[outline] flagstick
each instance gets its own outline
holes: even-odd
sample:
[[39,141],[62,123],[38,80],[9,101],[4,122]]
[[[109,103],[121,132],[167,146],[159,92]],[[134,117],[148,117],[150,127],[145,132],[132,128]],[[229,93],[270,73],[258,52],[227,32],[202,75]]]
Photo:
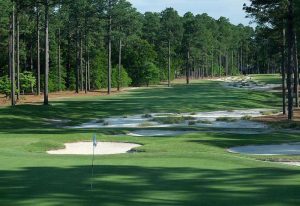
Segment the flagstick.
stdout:
[[94,153],[95,149],[94,142],[93,143],[93,151],[92,164],[92,173],[91,186],[91,190],[93,190],[93,183],[94,169]]

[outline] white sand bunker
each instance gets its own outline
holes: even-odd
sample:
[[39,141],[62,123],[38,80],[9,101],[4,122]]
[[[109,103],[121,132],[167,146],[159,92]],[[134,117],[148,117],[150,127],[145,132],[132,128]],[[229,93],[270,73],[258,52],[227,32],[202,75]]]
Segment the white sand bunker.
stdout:
[[[211,112],[183,113],[157,113],[143,114],[127,116],[120,117],[120,116],[101,119],[96,119],[78,126],[72,127],[65,127],[68,128],[79,129],[102,128],[156,128],[187,127],[191,126],[203,128],[224,128],[239,129],[243,128],[254,129],[264,129],[268,127],[265,124],[246,120],[247,118],[243,120],[245,116],[249,118],[263,116],[264,112],[269,112],[274,111],[269,109],[250,109],[248,110],[217,111]],[[172,121],[174,119],[177,121]]]
[[225,87],[230,88],[238,88],[251,90],[260,91],[272,91],[276,88],[280,87],[282,85],[278,84],[268,84],[260,83],[254,80],[249,76],[244,76],[246,77],[229,77],[218,79],[218,81],[222,81],[223,83],[221,84]]
[[300,166],[300,162],[277,162],[279,163],[292,166]]
[[151,137],[168,136],[175,136],[182,135],[187,133],[191,133],[193,131],[181,131],[163,130],[138,130],[127,134],[127,135],[131,136],[142,137]]
[[250,146],[243,146],[230,148],[228,151],[233,153],[237,153],[253,155],[300,155],[300,143],[290,143],[288,144],[270,145]]
[[[120,154],[126,153],[130,151],[135,148],[142,146],[138,144],[128,143],[107,142],[98,142],[97,147],[95,147],[95,154],[98,155]],[[93,153],[93,143],[91,142],[78,142],[76,143],[66,143],[64,149],[50,151],[46,152],[49,154],[62,155],[92,155]]]

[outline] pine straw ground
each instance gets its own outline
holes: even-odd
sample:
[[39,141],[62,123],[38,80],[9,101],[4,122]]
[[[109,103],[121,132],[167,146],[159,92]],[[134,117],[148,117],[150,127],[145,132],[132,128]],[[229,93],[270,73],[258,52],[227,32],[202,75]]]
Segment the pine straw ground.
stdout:
[[295,109],[294,112],[294,116],[293,121],[288,121],[288,119],[287,115],[280,114],[276,115],[271,115],[260,117],[255,118],[253,119],[259,121],[263,122],[268,123],[276,127],[285,128],[289,128],[291,129],[296,128],[300,128],[300,109]]
[[[49,93],[49,97],[50,101],[53,100],[61,99],[65,98],[82,97],[107,96],[107,90],[102,89],[104,90],[100,90],[90,91],[87,93],[83,92],[85,91],[80,91],[78,94],[73,91],[66,91]],[[25,95],[21,95],[19,100],[17,100],[17,104],[41,104],[43,101],[43,94],[40,95],[40,96],[32,94],[27,94]],[[10,98],[2,94],[0,94],[0,106],[8,106],[10,103]],[[124,88],[120,91],[117,91],[117,89],[112,89],[112,95],[115,95],[119,93],[124,92],[131,90],[136,89],[135,87],[130,87],[132,88]]]

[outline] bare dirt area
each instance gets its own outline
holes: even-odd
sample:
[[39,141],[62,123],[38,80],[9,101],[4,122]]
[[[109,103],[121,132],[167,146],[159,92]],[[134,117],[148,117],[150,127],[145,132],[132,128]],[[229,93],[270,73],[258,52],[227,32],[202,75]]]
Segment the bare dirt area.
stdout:
[[[98,96],[103,96],[107,95],[107,91],[105,90],[94,90],[96,91],[91,91],[87,93],[81,91],[81,92],[77,94],[73,91],[66,91],[49,93],[49,100],[55,100],[65,98],[81,97]],[[21,95],[19,101],[18,99],[17,104],[41,104],[43,101],[43,93],[39,96],[30,94],[25,94],[27,95]],[[10,104],[10,98],[6,98],[4,94],[0,94],[0,106],[6,106]],[[118,94],[124,92],[131,91],[129,90],[139,89],[135,87],[130,87],[128,88],[124,88],[120,91],[115,90],[117,89],[112,90],[112,95]]]
[[[260,121],[268,123],[287,123],[287,115],[280,114],[276,115],[272,114],[274,115],[268,115],[256,117],[255,116],[254,120]],[[298,123],[299,123],[300,126],[300,109],[296,109],[295,111],[294,109],[294,117],[293,122]]]

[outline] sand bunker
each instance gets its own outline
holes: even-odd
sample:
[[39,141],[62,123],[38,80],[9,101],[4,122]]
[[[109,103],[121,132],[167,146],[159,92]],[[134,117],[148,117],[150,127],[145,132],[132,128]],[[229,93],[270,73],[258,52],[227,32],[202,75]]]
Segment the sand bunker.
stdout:
[[176,136],[188,133],[196,132],[194,131],[181,131],[163,130],[138,130],[127,134],[127,135],[131,136],[142,137],[148,137],[165,136]]
[[300,162],[277,162],[279,163],[292,166],[300,166]]
[[[67,127],[69,128],[78,129],[101,128],[160,128],[183,127],[188,127],[190,126],[204,128],[224,128],[239,129],[243,128],[254,129],[263,129],[268,127],[262,123],[245,120],[242,120],[243,117],[256,117],[263,116],[263,112],[272,111],[267,109],[251,109],[249,110],[218,111],[210,112],[186,113],[157,113],[134,115],[122,117],[113,117],[93,120],[89,122],[73,127]],[[177,122],[173,124],[157,122],[159,118],[165,118],[169,119],[174,118],[182,118],[182,122]],[[220,120],[219,118],[224,118],[224,120]]]
[[248,146],[234,147],[229,149],[228,151],[233,153],[237,153],[253,155],[300,155],[300,143],[289,143],[289,144],[269,145],[252,146]]
[[[97,148],[96,146],[95,148],[95,155],[99,155],[120,154],[129,152],[130,151],[135,148],[142,146],[138,144],[129,143],[125,143],[107,142],[98,142]],[[65,149],[55,150],[46,152],[49,154],[62,155],[92,155],[93,153],[93,143],[91,142],[78,142],[76,143],[66,143],[65,145]]]
[[277,88],[281,86],[280,84],[266,84],[260,83],[254,80],[249,76],[244,76],[246,77],[229,77],[218,79],[218,81],[221,81],[223,86],[229,88],[238,88],[251,90],[260,91],[272,91]]

